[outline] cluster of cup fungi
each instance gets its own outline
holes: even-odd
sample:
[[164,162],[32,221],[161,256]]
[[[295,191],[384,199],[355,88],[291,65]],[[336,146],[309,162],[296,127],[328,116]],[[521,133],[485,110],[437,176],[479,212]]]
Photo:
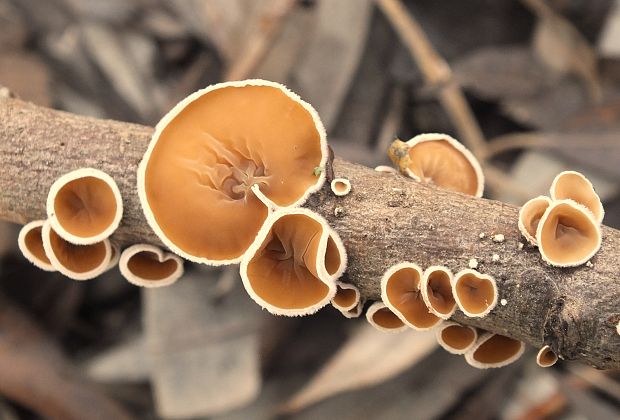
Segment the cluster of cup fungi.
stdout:
[[[329,153],[325,130],[315,109],[281,84],[260,80],[219,83],[192,94],[174,107],[159,123],[138,169],[138,196],[149,225],[172,254],[150,244],[134,244],[121,252],[109,239],[122,220],[122,198],[114,179],[100,170],[85,167],[63,175],[50,188],[47,203],[47,220],[31,221],[20,230],[19,246],[25,257],[42,270],[57,271],[74,280],[90,280],[118,264],[121,274],[131,283],[144,287],[168,286],[183,276],[183,259],[214,266],[240,264],[240,276],[251,299],[273,314],[291,316],[309,315],[330,304],[348,318],[360,317],[366,307],[366,320],[381,331],[424,330],[435,329],[438,343],[450,353],[464,355],[467,362],[477,368],[502,367],[519,358],[524,353],[524,342],[449,320],[458,307],[467,317],[485,317],[498,303],[498,290],[493,277],[468,268],[454,275],[448,267],[434,265],[425,269],[406,261],[389,268],[381,279],[381,300],[367,305],[356,285],[340,281],[347,264],[346,250],[339,236],[319,214],[300,206],[325,183]],[[528,241],[538,245],[544,260],[556,266],[574,266],[588,261],[600,246],[600,227],[604,210],[590,183],[579,173],[565,171],[556,178],[551,189],[551,198],[539,197],[525,204],[520,213],[519,227]],[[481,198],[484,187],[483,171],[474,156],[459,142],[446,134],[422,134],[406,142],[395,140],[387,153],[397,167],[377,167],[377,171],[398,172],[415,180]],[[335,196],[346,196],[352,189],[347,178],[333,178],[329,186]],[[558,358],[547,345],[541,349],[536,360],[540,366],[552,366]]]

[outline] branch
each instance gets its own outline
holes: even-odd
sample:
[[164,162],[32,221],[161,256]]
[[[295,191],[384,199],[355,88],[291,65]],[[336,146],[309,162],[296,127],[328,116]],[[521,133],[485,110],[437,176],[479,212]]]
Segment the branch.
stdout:
[[[380,277],[386,269],[397,262],[409,260],[423,267],[442,264],[457,272],[466,267],[470,258],[478,259],[480,271],[494,276],[506,305],[499,305],[484,319],[468,319],[459,312],[454,317],[457,321],[514,337],[537,347],[547,344],[563,358],[579,360],[599,368],[620,368],[620,336],[615,330],[620,318],[620,283],[616,280],[620,269],[620,232],[603,226],[603,247],[592,260],[593,266],[570,269],[552,268],[542,261],[537,250],[528,246],[520,250],[518,244],[522,241],[517,226],[518,209],[503,203],[461,195],[423,185],[402,177],[378,172],[337,158],[334,163],[335,174],[351,180],[353,191],[345,197],[334,197],[327,186],[311,197],[306,206],[322,214],[339,233],[346,245],[349,255],[348,280],[359,286],[364,296],[370,299],[380,299]],[[146,223],[141,210],[136,189],[136,172],[153,130],[144,126],[82,117],[35,106],[15,99],[0,100],[0,219],[21,223],[45,217],[45,200],[50,185],[61,175],[76,168],[90,166],[100,168],[115,178],[123,195],[125,208],[124,219],[114,238],[121,244],[148,242],[161,245]],[[491,240],[493,234],[505,234],[505,242],[498,243]],[[492,261],[493,254],[499,254],[500,261]]]

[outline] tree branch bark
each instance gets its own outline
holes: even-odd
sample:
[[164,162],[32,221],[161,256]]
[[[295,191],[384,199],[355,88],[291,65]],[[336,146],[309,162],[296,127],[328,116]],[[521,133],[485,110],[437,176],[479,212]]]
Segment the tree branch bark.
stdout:
[[[620,232],[603,226],[603,247],[592,260],[593,266],[568,269],[552,268],[543,262],[536,248],[518,246],[522,239],[517,227],[518,208],[500,202],[475,198],[432,188],[402,177],[378,172],[337,158],[334,163],[335,174],[351,180],[353,191],[345,197],[335,197],[326,187],[311,197],[305,206],[322,214],[339,233],[349,252],[348,281],[359,286],[363,295],[369,299],[379,299],[381,275],[393,264],[407,260],[425,267],[432,265],[446,265],[455,272],[465,268],[472,257],[479,261],[478,271],[495,276],[505,306],[500,304],[484,319],[471,319],[458,312],[453,316],[457,321],[514,337],[537,347],[547,344],[564,359],[579,360],[599,368],[620,369],[620,336],[615,329],[620,319],[620,252]],[[109,173],[117,182],[123,196],[125,209],[123,221],[113,239],[122,244],[146,242],[162,245],[144,220],[136,189],[136,170],[152,134],[152,128],[137,125],[82,117],[35,106],[15,99],[0,100],[0,219],[21,223],[45,217],[45,202],[49,186],[62,174],[80,167],[96,167]],[[504,234],[504,242],[494,242],[491,237],[496,234]],[[499,261],[493,261],[493,254],[499,255]]]

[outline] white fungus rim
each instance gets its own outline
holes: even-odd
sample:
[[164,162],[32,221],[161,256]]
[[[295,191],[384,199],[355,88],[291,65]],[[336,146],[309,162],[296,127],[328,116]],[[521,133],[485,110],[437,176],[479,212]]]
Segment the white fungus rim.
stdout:
[[586,182],[592,192],[597,199],[598,207],[596,210],[599,212],[598,218],[591,209],[581,203],[577,203],[582,205],[591,212],[594,220],[601,224],[604,218],[605,212],[600,198],[596,192],[593,185],[589,179],[585,177],[582,173],[575,171],[570,170],[561,172],[555,177],[550,188],[550,195],[553,200],[558,200],[556,196],[556,192],[557,184],[563,176],[569,175],[573,175],[577,176]]
[[[387,285],[391,276],[400,270],[409,268],[417,271],[420,277],[419,290],[421,292],[423,277],[424,273],[420,266],[411,262],[400,262],[390,267],[384,274],[381,280],[381,297],[384,304],[407,326],[418,331],[424,331],[433,329],[443,321],[439,317],[436,323],[428,327],[420,327],[415,325],[408,321],[404,315],[390,302],[387,292]],[[427,305],[427,310],[430,312]]]
[[[119,188],[113,178],[106,173],[98,169],[90,168],[81,168],[65,174],[56,180],[50,188],[47,198],[46,207],[47,215],[52,227],[57,234],[69,242],[78,245],[89,245],[101,242],[110,236],[118,227],[122,218],[123,212],[123,206],[122,199]],[[86,237],[77,236],[69,232],[60,224],[55,213],[54,203],[57,194],[68,183],[75,180],[87,177],[94,177],[104,182],[110,187],[116,202],[116,213],[111,224],[104,230],[97,235]]]
[[[184,271],[183,260],[179,257],[171,253],[167,253],[158,247],[147,244],[136,244],[124,249],[120,256],[119,265],[120,271],[124,278],[130,283],[140,287],[153,288],[168,286],[176,282],[182,276]],[[165,278],[158,280],[152,280],[144,279],[131,272],[128,266],[129,261],[132,257],[141,252],[148,252],[156,255],[160,264],[171,259],[176,262],[176,267],[175,271]]]
[[394,333],[401,332],[407,329],[407,324],[403,323],[403,326],[395,328],[386,328],[377,324],[373,319],[373,315],[378,311],[384,308],[386,308],[393,312],[402,323],[402,319],[395,313],[383,302],[378,301],[371,304],[368,308],[366,314],[366,318],[369,323],[375,328],[380,331],[385,332]]
[[343,316],[349,319],[358,318],[362,314],[365,301],[361,299],[360,300],[356,306],[352,309],[348,311],[342,311],[337,308]]
[[106,267],[106,272],[110,270],[116,266],[119,262],[121,254],[120,246],[117,244],[110,241],[111,251],[111,258],[107,268]]
[[379,165],[374,168],[374,170],[378,172],[394,174],[398,174],[398,170],[390,166],[384,165]]
[[[176,105],[159,121],[145,153],[138,167],[137,178],[137,184],[138,194],[142,209],[149,225],[160,239],[171,251],[189,261],[214,266],[220,266],[240,263],[249,249],[234,259],[215,260],[194,256],[184,251],[171,240],[167,236],[159,226],[148,202],[145,187],[147,164],[163,130],[174,118],[190,104],[204,95],[215,90],[232,87],[259,86],[266,86],[279,89],[291,99],[299,104],[310,114],[320,139],[320,145],[322,156],[319,166],[323,169],[317,177],[317,182],[308,188],[301,198],[286,208],[296,207],[304,203],[311,194],[321,189],[324,183],[326,176],[324,169],[329,155],[325,129],[316,110],[308,103],[301,99],[298,95],[279,83],[258,79],[249,79],[247,80],[226,82],[214,84],[190,94]],[[258,197],[264,204],[265,195],[261,193]],[[271,207],[266,203],[267,208]]]
[[[330,186],[332,191],[334,195],[339,196],[345,196],[350,193],[351,189],[351,181],[346,178],[334,178],[331,182]],[[338,183],[341,183],[345,185],[345,187],[344,191],[338,191],[337,187]]]
[[[436,330],[436,338],[438,343],[443,349],[452,354],[458,355],[462,355],[466,353],[475,345],[478,338],[478,333],[476,328],[469,326],[463,325],[452,321],[448,321],[441,324]],[[447,328],[452,326],[456,326],[469,329],[474,332],[474,338],[470,344],[466,347],[462,349],[458,349],[451,346],[446,343],[443,339],[442,334],[443,330]]]
[[[31,263],[38,268],[45,271],[49,272],[53,272],[57,271],[52,264],[46,262],[41,260],[34,255],[28,248],[25,241],[27,234],[32,230],[36,228],[43,227],[45,223],[45,220],[37,220],[31,222],[27,224],[22,227],[19,233],[18,240],[18,246],[24,257]],[[43,231],[42,234],[43,237]]]
[[[251,298],[262,307],[274,315],[292,316],[303,316],[313,314],[331,302],[337,291],[335,280],[346,270],[347,256],[344,246],[337,233],[333,231],[325,219],[316,213],[306,208],[280,208],[269,215],[252,244],[245,253],[240,265],[240,273],[244,287]],[[325,297],[318,302],[305,308],[291,309],[278,308],[263,299],[254,291],[248,276],[248,265],[269,233],[273,224],[283,217],[290,215],[305,215],[318,222],[322,228],[315,270],[319,275],[319,280],[328,286],[328,292]],[[340,254],[340,264],[338,270],[332,275],[328,274],[325,265],[325,256],[328,240],[331,236],[334,241]]]
[[[481,318],[486,316],[494,309],[497,304],[498,298],[498,292],[497,285],[495,279],[491,276],[487,274],[483,274],[476,270],[470,269],[464,269],[457,273],[454,277],[453,283],[452,285],[453,295],[459,309],[467,316],[473,318]],[[464,309],[456,289],[458,282],[465,274],[470,274],[474,275],[478,278],[490,281],[494,290],[494,298],[487,308],[483,312],[479,313],[473,313],[468,311]]]
[[[537,365],[541,367],[546,368],[553,366],[558,360],[558,356],[553,351],[549,345],[544,345],[538,352],[536,357],[536,361]],[[547,352],[550,351],[554,354],[555,358],[555,359],[552,363],[546,364],[542,363],[542,355]]]
[[[596,221],[591,211],[586,207],[570,199],[556,200],[549,206],[540,220],[537,231],[536,237],[540,254],[543,260],[550,265],[557,267],[575,267],[587,263],[600,249],[602,242],[602,236],[600,226]],[[560,263],[552,259],[546,254],[541,242],[542,230],[552,210],[561,205],[568,205],[585,215],[595,228],[598,234],[597,237],[597,243],[593,250],[581,259],[572,262],[564,263]]]
[[529,243],[533,245],[538,245],[536,237],[531,235],[528,231],[523,220],[525,211],[528,206],[533,204],[538,201],[545,201],[549,207],[552,203],[552,200],[546,196],[543,195],[536,197],[529,200],[520,208],[518,218],[518,227],[521,233],[526,239]]
[[[454,277],[454,275],[450,269],[444,266],[430,266],[425,270],[423,275],[421,279],[420,290],[423,300],[427,307],[430,312],[444,320],[449,319],[453,315],[457,308],[456,302],[453,306],[451,310],[447,313],[442,313],[435,309],[432,305],[429,298],[428,293],[427,287],[429,279],[431,273],[438,271],[444,272],[448,275],[450,282],[451,287]],[[452,288],[451,291],[452,294]]]
[[525,350],[525,343],[519,340],[512,339],[520,343],[520,349],[512,356],[502,361],[495,363],[482,363],[473,358],[477,349],[483,344],[495,335],[499,335],[497,334],[489,332],[485,332],[478,337],[478,339],[474,345],[465,355],[466,362],[471,366],[479,369],[498,368],[506,366],[519,359],[523,354]]
[[332,306],[342,312],[347,312],[355,308],[359,304],[360,300],[360,294],[359,290],[356,286],[352,284],[339,281],[336,281],[336,286],[343,289],[349,290],[353,290],[355,294],[355,299],[354,303],[346,307],[338,305],[332,298]]
[[[83,273],[77,273],[66,268],[57,258],[51,245],[50,236],[50,230],[53,229],[49,220],[44,223],[42,233],[43,244],[45,251],[53,266],[57,271],[69,278],[80,281],[90,280],[104,273],[107,269],[111,258],[111,247],[109,239],[106,238],[101,241],[105,246],[106,254],[99,265],[91,270]],[[83,246],[90,246],[88,245],[80,245]]]
[[[482,197],[484,192],[485,180],[484,174],[481,165],[471,151],[468,149],[460,142],[451,136],[446,134],[438,133],[424,133],[417,135],[406,142],[410,149],[416,145],[424,142],[433,141],[446,140],[453,147],[463,154],[474,169],[476,176],[478,185],[476,190],[475,197]],[[419,182],[421,182],[420,178],[407,169],[407,175]]]

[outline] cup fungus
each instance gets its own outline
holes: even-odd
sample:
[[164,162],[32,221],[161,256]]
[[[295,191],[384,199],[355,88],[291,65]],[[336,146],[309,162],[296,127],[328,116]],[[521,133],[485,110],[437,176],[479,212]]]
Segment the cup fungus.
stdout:
[[474,367],[482,369],[503,367],[519,359],[525,350],[525,344],[521,341],[508,337],[497,334],[486,332],[479,337],[475,344],[465,355],[466,362]]
[[547,208],[551,205],[552,201],[549,197],[543,196],[538,196],[526,202],[521,208],[519,212],[518,226],[520,231],[527,241],[533,245],[537,245],[536,234],[537,228],[541,219]]
[[107,267],[106,271],[112,270],[111,269],[118,265],[120,258],[121,253],[120,248],[117,244],[110,242],[111,248],[111,257]]
[[323,218],[311,211],[303,208],[281,209],[271,214],[258,234],[255,241],[249,249],[241,263],[241,275],[245,287],[250,296],[260,305],[271,313],[279,315],[296,316],[312,314],[330,302],[336,293],[335,280],[340,277],[346,267],[346,253],[340,239]]
[[42,230],[42,239],[45,252],[54,268],[64,275],[75,280],[88,280],[96,277],[107,270],[112,254],[110,242],[107,238],[100,242],[88,245],[76,245],[66,240],[54,231],[49,220],[44,223]]
[[564,171],[557,175],[554,180],[550,189],[551,199],[558,200],[570,199],[588,208],[592,213],[596,222],[600,224],[604,217],[604,209],[599,196],[595,191],[591,182],[581,173],[574,171]]
[[355,307],[350,310],[346,311],[340,311],[344,317],[351,319],[354,318],[358,318],[361,314],[363,310],[364,304],[364,300],[360,300]]
[[160,121],[138,170],[138,191],[145,216],[155,232],[172,251],[191,261],[215,265],[239,263],[266,220],[271,206],[292,207],[299,205],[312,193],[321,187],[325,179],[324,167],[328,154],[324,128],[314,108],[280,84],[261,80],[247,80],[216,84],[194,93],[179,103]]
[[48,218],[54,231],[64,239],[74,244],[81,245],[88,245],[97,243],[110,236],[117,228],[122,217],[122,201],[119,189],[114,180],[107,174],[99,170],[91,168],[82,168],[63,175],[53,183],[48,194],[46,207]]
[[459,355],[464,354],[471,349],[476,342],[477,338],[477,332],[476,328],[459,324],[455,322],[445,322],[440,325],[436,331],[436,338],[441,347],[450,353]]
[[37,267],[45,271],[51,272],[56,270],[52,265],[47,255],[43,246],[42,235],[42,229],[45,222],[46,221],[41,220],[37,221],[33,221],[23,226],[19,233],[18,240],[18,246],[25,258]]
[[600,248],[602,239],[599,226],[588,209],[572,200],[560,200],[554,202],[548,207],[539,223],[536,236],[541,256],[550,265],[562,267],[569,267],[576,266],[586,263]]
[[405,330],[407,327],[403,321],[391,310],[384,303],[379,301],[380,302],[375,302],[367,308],[366,317],[370,324],[377,329],[384,332],[399,332]]
[[379,165],[374,168],[375,171],[380,172],[394,174],[398,174],[398,171],[394,168],[390,166],[384,165]]
[[337,290],[335,295],[332,300],[332,305],[337,309],[342,312],[347,312],[351,310],[355,309],[360,301],[360,293],[357,287],[351,284],[338,281],[336,282]]
[[422,283],[422,269],[414,263],[404,262],[393,266],[385,273],[381,281],[382,299],[386,306],[390,309],[407,325],[417,330],[426,330],[435,326],[441,322],[441,318],[430,312],[423,299],[421,291]]
[[544,368],[553,366],[557,361],[558,357],[548,345],[544,345],[537,354],[536,358],[536,362],[539,366]]
[[498,294],[495,280],[490,276],[471,269],[466,269],[459,272],[455,277],[452,285],[453,295],[458,306],[465,315],[469,317],[484,317],[496,306],[498,298]]
[[430,266],[424,273],[420,287],[423,300],[430,312],[442,319],[448,319],[455,312],[457,305],[452,293],[452,288],[453,274],[447,267],[439,266]]
[[333,193],[337,196],[344,196],[348,194],[351,190],[351,184],[349,180],[345,178],[334,178],[331,183],[331,189]]
[[164,252],[158,247],[146,244],[136,244],[124,250],[120,257],[119,266],[121,274],[131,283],[137,286],[149,288],[161,287],[170,285],[177,281],[183,274],[183,260],[174,254]]
[[442,188],[475,196],[481,198],[484,190],[484,176],[479,162],[467,148],[455,139],[445,134],[429,133],[416,136],[406,142],[395,140],[388,151],[389,156],[402,173],[420,182],[430,183]]

